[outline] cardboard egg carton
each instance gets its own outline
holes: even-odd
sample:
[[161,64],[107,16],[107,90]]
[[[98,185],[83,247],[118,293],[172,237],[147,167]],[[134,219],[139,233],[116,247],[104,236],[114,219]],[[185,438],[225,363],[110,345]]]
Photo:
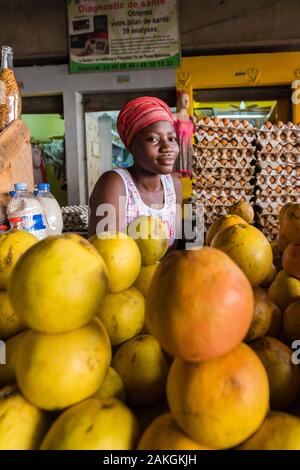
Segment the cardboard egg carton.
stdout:
[[249,130],[253,130],[254,131],[255,129],[251,123],[247,120],[231,120],[227,118],[219,119],[221,118],[216,117],[212,118],[208,117],[204,117],[204,118],[199,119],[196,124],[196,128],[201,127],[208,128],[206,129],[213,128],[223,128],[227,129],[228,128],[245,130],[245,131]]
[[300,153],[300,143],[295,141],[296,142],[268,141],[258,141],[258,146],[260,143],[259,149],[261,152],[266,153],[274,153],[278,154],[283,153]]
[[283,187],[274,185],[273,187],[269,186],[264,187],[264,188],[256,186],[255,190],[254,191],[256,196],[271,196],[275,195],[280,196],[285,196],[289,197],[293,196],[297,198],[298,197],[299,199],[300,195],[300,188],[298,187],[293,186],[289,185]]
[[240,152],[239,151],[235,152],[228,151],[226,152],[222,151],[219,152],[217,151],[208,155],[200,151],[194,152],[193,161],[193,166],[196,168],[212,169],[221,167],[226,168],[233,168],[240,169],[254,167],[256,163],[255,157],[253,153],[244,151]]
[[223,167],[207,168],[199,166],[194,167],[194,177],[199,178],[203,176],[209,179],[212,176],[216,178],[216,179],[224,177],[229,179],[231,176],[243,178],[250,179],[252,178],[255,172],[255,168],[252,166],[248,168]]
[[213,193],[209,194],[203,191],[202,193],[193,193],[195,206],[196,205],[212,206],[215,207],[222,206],[227,207],[231,205],[240,200],[244,200],[248,202],[252,202],[253,196],[252,191],[246,192],[248,191],[241,191],[231,192],[230,194],[226,194],[224,190],[221,194],[217,194]]
[[270,207],[275,208],[280,206],[281,207],[288,203],[296,203],[300,201],[300,199],[298,195],[292,195],[284,193],[279,195],[275,194],[269,195],[261,195],[256,198],[256,204],[263,210],[266,208]]
[[279,132],[283,130],[294,131],[292,130],[300,131],[300,129],[299,124],[295,124],[290,121],[287,123],[283,123],[282,121],[278,121],[274,124],[269,121],[267,121],[258,129],[258,133],[259,131],[274,132]]
[[282,174],[271,175],[262,173],[258,173],[256,177],[257,182],[257,186],[263,189],[267,187],[274,188],[275,190],[278,186],[283,189],[286,187],[294,187],[295,191],[300,191],[300,186],[298,186],[298,179],[297,175],[286,174],[280,173]]
[[229,177],[218,177],[212,176],[208,177],[203,175],[198,177],[194,185],[194,189],[201,188],[223,188],[246,189],[250,189],[254,187],[251,182],[252,178],[250,176],[249,178],[238,176],[233,175]]
[[265,235],[269,240],[273,240],[277,238],[278,237],[279,229],[278,215],[275,215],[268,214],[264,215],[257,215],[256,218],[256,222],[257,220],[258,227]]
[[213,136],[201,135],[202,136],[196,135],[195,138],[195,146],[198,147],[211,148],[209,149],[219,148],[221,149],[226,148],[230,148],[232,149],[237,148],[242,149],[249,148],[253,148],[252,142],[254,138],[246,138],[246,136],[242,137],[228,138],[222,137],[224,138],[218,138]]
[[261,174],[273,176],[271,175],[288,175],[293,176],[300,177],[300,165],[294,164],[293,165],[289,163],[283,162],[280,163],[272,161],[273,162],[263,161],[256,164],[257,171]]
[[217,158],[221,159],[221,158],[229,160],[233,158],[235,159],[246,158],[250,160],[255,157],[255,149],[251,147],[252,148],[233,149],[229,149],[221,147],[222,148],[208,148],[194,145],[194,157],[205,157],[209,159],[212,158]]

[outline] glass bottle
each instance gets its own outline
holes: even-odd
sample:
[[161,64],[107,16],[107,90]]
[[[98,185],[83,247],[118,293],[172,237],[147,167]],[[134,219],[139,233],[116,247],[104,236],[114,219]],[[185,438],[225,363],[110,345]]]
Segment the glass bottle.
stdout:
[[13,121],[21,117],[21,99],[18,86],[13,69],[13,49],[9,46],[2,46],[2,52],[0,74],[0,132]]

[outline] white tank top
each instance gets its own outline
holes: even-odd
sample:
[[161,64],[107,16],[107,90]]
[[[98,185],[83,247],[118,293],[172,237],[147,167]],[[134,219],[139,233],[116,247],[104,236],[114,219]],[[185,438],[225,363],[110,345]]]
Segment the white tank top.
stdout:
[[164,206],[160,209],[156,209],[146,205],[143,201],[135,184],[130,174],[127,170],[122,168],[112,170],[116,172],[121,176],[125,186],[126,195],[125,216],[121,227],[121,231],[125,232],[128,224],[133,220],[142,215],[158,217],[166,223],[169,229],[170,235],[170,239],[169,246],[173,245],[175,238],[176,214],[176,195],[172,177],[170,174],[166,175],[161,175],[161,179],[164,192]]

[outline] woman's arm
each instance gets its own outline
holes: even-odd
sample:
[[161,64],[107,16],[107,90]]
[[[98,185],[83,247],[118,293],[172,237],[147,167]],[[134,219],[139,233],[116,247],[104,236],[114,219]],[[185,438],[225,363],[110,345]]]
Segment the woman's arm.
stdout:
[[98,180],[94,188],[90,197],[89,207],[90,211],[89,219],[88,234],[89,238],[98,232],[107,231],[120,231],[125,214],[126,192],[123,181],[119,174],[115,172],[110,171],[103,174]]

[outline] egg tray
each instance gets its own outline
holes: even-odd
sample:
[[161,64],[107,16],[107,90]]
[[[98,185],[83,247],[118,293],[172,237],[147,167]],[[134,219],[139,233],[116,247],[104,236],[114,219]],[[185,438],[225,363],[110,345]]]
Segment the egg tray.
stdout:
[[268,162],[264,161],[264,162],[257,163],[256,167],[257,173],[270,176],[283,175],[290,176],[294,176],[298,178],[300,177],[300,165],[296,165],[284,162],[279,164],[274,162]]
[[279,225],[278,216],[273,216],[269,214],[265,215],[257,215],[256,217],[256,221],[258,226],[269,239],[270,235],[274,237],[274,236],[278,236],[279,229]]
[[210,148],[198,146],[194,146],[194,156],[196,157],[217,158],[221,158],[229,160],[233,158],[236,159],[242,158],[246,158],[250,160],[255,158],[255,149],[251,148],[238,148],[240,149],[235,148],[231,149],[225,148]]
[[256,130],[251,123],[247,120],[237,120],[239,119],[232,120],[225,118],[221,119],[217,117],[212,118],[208,117],[204,117],[206,118],[199,118],[195,126],[196,128],[201,127],[209,129],[211,128],[215,128],[217,129],[222,128],[227,129],[229,128],[247,130]]
[[223,142],[219,141],[214,143],[215,142],[204,139],[197,143],[193,143],[194,147],[198,148],[211,149],[211,150],[216,149],[241,149],[241,150],[248,149],[253,149],[253,146],[248,142],[244,139],[239,142],[237,140],[233,139],[232,140],[222,139]]
[[292,186],[288,185],[284,187],[274,185],[274,187],[268,186],[263,188],[256,186],[254,192],[254,193],[256,197],[261,196],[281,196],[283,195],[289,197],[294,196],[299,198],[300,194],[300,188],[295,188],[295,186]]
[[198,145],[206,147],[208,146],[219,147],[217,146],[226,147],[230,146],[234,147],[241,146],[250,147],[254,144],[256,139],[255,134],[251,133],[252,132],[242,133],[240,130],[236,135],[230,129],[226,131],[220,130],[216,132],[212,130],[207,131],[200,129],[194,136],[194,142]]
[[195,190],[203,188],[222,188],[227,189],[231,188],[235,190],[238,189],[254,189],[253,181],[252,183],[253,178],[249,177],[250,178],[246,178],[239,176],[234,176],[234,175],[228,178],[224,177],[215,178],[214,176],[209,177],[203,176],[198,177],[196,182],[192,185]]
[[299,195],[292,195],[284,193],[285,194],[277,195],[261,195],[257,197],[256,198],[256,204],[262,208],[263,209],[268,207],[272,207],[274,208],[280,206],[282,206],[281,207],[290,202],[295,203],[299,203],[300,199]]
[[224,158],[219,158],[210,157],[209,159],[206,157],[198,157],[193,159],[193,169],[199,168],[207,170],[214,170],[221,167],[225,169],[238,169],[243,170],[250,169],[255,167],[255,161],[249,159],[245,157],[240,157],[237,159],[232,158],[228,160]]
[[269,121],[267,121],[256,131],[275,132],[279,132],[285,130],[291,131],[295,130],[296,131],[300,131],[300,126],[298,122],[298,124],[294,124],[294,123],[290,121],[286,123],[282,122],[283,121],[278,121],[274,124]]
[[270,175],[262,173],[258,173],[256,176],[256,182],[257,186],[263,189],[268,187],[276,189],[278,187],[284,188],[288,186],[288,187],[293,186],[295,190],[300,192],[300,187],[298,184],[299,179],[297,175],[283,174]]
[[245,169],[238,168],[232,167],[226,168],[222,167],[208,168],[204,168],[199,166],[199,167],[194,168],[194,178],[199,178],[202,176],[209,178],[214,176],[216,179],[224,177],[226,178],[235,177],[252,178],[255,173],[255,169],[253,166]]
[[257,162],[267,162],[271,164],[277,164],[277,165],[282,163],[298,165],[300,164],[300,152],[281,152],[277,153],[271,152],[258,152],[257,155]]
[[208,194],[204,191],[200,194],[193,191],[193,200],[196,205],[201,204],[207,206],[229,206],[234,203],[238,201],[243,200],[249,202],[253,202],[253,196],[252,192],[248,193],[247,191],[241,191],[229,194],[230,195],[224,194]]
[[264,153],[273,153],[277,154],[286,153],[300,153],[300,144],[298,143],[283,143],[275,142],[277,141],[271,142],[270,141],[266,143],[262,143],[258,142],[258,151]]

